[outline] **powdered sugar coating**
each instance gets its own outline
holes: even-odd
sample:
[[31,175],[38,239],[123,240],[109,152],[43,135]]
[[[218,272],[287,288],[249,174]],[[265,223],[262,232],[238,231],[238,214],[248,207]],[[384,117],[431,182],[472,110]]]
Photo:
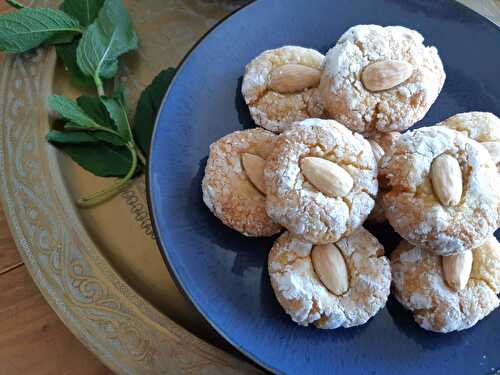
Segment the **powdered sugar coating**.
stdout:
[[[265,178],[267,190],[267,213],[271,218],[285,227],[296,236],[312,243],[332,243],[349,234],[355,229],[361,226],[372,209],[378,187],[376,162],[368,142],[360,134],[354,134],[344,126],[332,120],[309,119],[296,124],[279,136],[274,149],[268,158],[265,170]],[[326,196],[307,181],[301,170],[300,163],[302,158],[311,156],[324,158],[333,162],[344,168],[354,180],[354,188],[343,198]]]
[[350,327],[364,324],[380,310],[384,307],[390,292],[391,276],[389,261],[384,255],[384,250],[381,244],[364,227],[359,229],[334,245],[342,252],[349,274],[349,290],[340,297],[332,293],[322,284],[314,269],[311,259],[312,244],[298,239],[289,232],[283,233],[275,243],[269,255],[268,268],[273,289],[278,300],[284,309],[297,324],[305,326],[312,324],[324,329],[334,329],[340,327]]
[[[344,33],[333,48],[326,55],[325,66],[321,80],[320,91],[326,110],[331,117],[357,132],[364,132],[376,130],[384,132],[391,131],[404,131],[423,118],[436,99],[444,83],[445,75],[442,64],[435,47],[427,47],[423,45],[423,37],[418,32],[399,26],[382,27],[377,25],[358,25],[351,28]],[[410,63],[414,68],[412,76],[401,84],[391,89],[379,92],[371,92],[365,89],[361,80],[361,75],[365,67],[372,63],[382,60],[396,60]]]
[[441,257],[434,253],[412,245],[404,240],[391,255],[392,274],[394,295],[403,306],[413,312],[415,321],[424,329],[439,332],[448,332],[470,328],[498,307],[500,302],[497,296],[500,291],[500,245],[494,237],[490,237],[484,244],[473,250],[473,264],[470,278],[465,288],[457,292],[449,288],[443,278]]
[[269,89],[269,83],[271,72],[275,69],[286,64],[298,64],[321,70],[324,62],[324,56],[316,50],[294,46],[285,46],[277,49],[265,51],[247,65],[242,85],[242,93],[246,102],[249,107],[251,115],[256,124],[274,132],[282,132],[294,122],[309,118],[323,116],[324,110],[317,88],[311,88],[295,93],[278,93]]
[[[386,181],[389,190],[383,193],[383,202],[387,218],[396,231],[409,242],[431,250],[440,255],[449,255],[479,246],[495,231],[498,217],[498,198],[496,181],[496,170],[486,149],[476,142],[457,132],[443,127],[434,126],[415,130],[401,135],[391,151],[385,156],[380,168],[380,173]],[[430,174],[431,166],[434,159],[443,153],[453,156],[459,163],[463,180],[463,190],[460,202],[455,206],[442,206],[433,190]]]
[[278,232],[283,228],[271,220],[266,213],[265,206],[265,196],[257,190],[247,176],[242,166],[241,154],[250,153],[266,159],[272,150],[277,136],[263,129],[251,129],[242,131],[237,131],[225,136],[210,146],[210,153],[205,170],[205,174],[202,183],[203,199],[208,208],[226,225],[248,236],[270,236]]

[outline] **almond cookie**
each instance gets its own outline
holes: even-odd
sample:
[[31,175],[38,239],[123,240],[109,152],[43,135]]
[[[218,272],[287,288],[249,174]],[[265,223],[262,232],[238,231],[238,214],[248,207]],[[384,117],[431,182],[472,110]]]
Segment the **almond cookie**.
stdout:
[[360,134],[354,134],[344,126],[332,120],[308,119],[296,124],[278,137],[273,150],[268,159],[265,170],[265,179],[267,191],[267,213],[276,222],[284,226],[296,236],[312,243],[332,243],[349,234],[363,223],[373,207],[378,187],[377,178],[377,165],[369,143]]
[[[369,141],[377,163],[380,163],[384,155],[390,151],[398,138],[401,134],[398,132],[389,132],[387,133],[375,131],[377,132],[366,133],[362,135]],[[387,220],[382,202],[382,192],[385,190],[384,181],[379,178],[379,191],[375,201],[374,207],[367,219],[367,222],[374,223],[382,223]]]
[[322,54],[312,49],[293,46],[285,46],[277,49],[265,51],[247,65],[242,85],[242,93],[256,124],[274,132],[281,132],[294,122],[313,117],[322,117],[324,112],[317,88],[319,84],[324,58]]
[[205,170],[205,174],[202,182],[203,200],[212,213],[226,225],[238,231],[247,236],[270,236],[280,231],[281,227],[270,219],[266,213],[265,206],[265,188],[263,178],[263,172],[265,161],[273,148],[277,136],[263,129],[252,129],[241,131],[237,131],[225,136],[210,146],[210,153]]
[[312,323],[322,329],[334,329],[340,327],[350,327],[364,324],[380,310],[384,307],[390,292],[391,274],[389,261],[384,255],[384,249],[377,239],[364,228],[360,228],[349,236],[334,244],[314,245],[296,238],[289,232],[283,233],[275,243],[269,255],[268,268],[273,289],[280,304],[296,323],[306,326]]
[[437,126],[443,126],[460,132],[483,145],[488,151],[493,161],[497,168],[498,173],[500,174],[500,119],[492,113],[484,112],[470,112],[457,114],[449,118],[442,122],[437,124]]
[[380,174],[387,184],[387,191],[383,193],[383,203],[387,218],[396,231],[410,243],[429,249],[439,255],[449,255],[474,248],[482,244],[497,228],[498,210],[498,202],[496,169],[486,149],[475,141],[455,131],[439,126],[435,126],[416,130],[401,135],[391,151],[384,157],[380,169]]
[[473,326],[499,306],[500,301],[497,296],[500,292],[500,244],[492,235],[484,244],[473,250],[449,257],[441,257],[434,253],[415,246],[403,241],[391,255],[391,262],[394,294],[398,301],[407,309],[412,311],[416,322],[424,329],[444,333],[466,329]]
[[[455,115],[442,122],[437,124],[437,126],[443,126],[460,132],[480,143],[487,149],[491,157],[497,168],[498,175],[500,179],[500,119],[491,113],[485,112],[469,112]],[[499,224],[500,222],[500,199],[498,208],[499,212]],[[500,195],[500,188],[496,190]]]
[[320,93],[326,110],[330,116],[356,132],[366,132],[375,130],[384,132],[393,131],[402,132],[424,117],[430,107],[436,99],[445,81],[443,66],[435,47],[426,47],[423,43],[423,37],[418,32],[399,26],[382,27],[377,25],[358,25],[351,28],[341,36],[336,45],[327,54],[320,86]]

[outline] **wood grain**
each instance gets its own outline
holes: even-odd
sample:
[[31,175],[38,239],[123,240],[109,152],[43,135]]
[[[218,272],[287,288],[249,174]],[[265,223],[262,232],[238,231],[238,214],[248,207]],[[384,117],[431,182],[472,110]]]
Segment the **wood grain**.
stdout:
[[8,272],[13,269],[22,265],[22,261],[19,253],[16,248],[15,244],[13,240],[2,209],[0,207],[0,276],[3,274]]
[[51,309],[35,286],[24,265],[0,276],[0,374],[18,375],[45,374],[100,375],[111,374],[111,371],[98,362],[96,358],[72,335]]

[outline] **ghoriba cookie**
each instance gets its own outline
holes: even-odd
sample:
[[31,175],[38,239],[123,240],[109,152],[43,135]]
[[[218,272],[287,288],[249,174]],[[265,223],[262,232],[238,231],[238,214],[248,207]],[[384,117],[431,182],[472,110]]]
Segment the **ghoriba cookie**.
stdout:
[[390,152],[384,156],[379,172],[388,188],[383,193],[383,203],[387,218],[396,231],[410,243],[429,249],[439,255],[449,255],[474,248],[482,244],[497,229],[498,209],[497,176],[496,169],[486,149],[475,141],[455,131],[439,126],[414,130],[401,135]]
[[256,124],[274,132],[281,132],[290,126],[293,122],[315,117],[323,117],[324,109],[319,96],[317,88],[319,84],[324,58],[322,54],[312,49],[293,46],[285,46],[277,49],[265,51],[247,65],[242,85],[242,94],[249,108],[250,113]]
[[475,249],[447,257],[443,257],[431,252],[403,241],[391,255],[391,263],[394,295],[405,308],[412,311],[415,321],[424,329],[443,333],[470,328],[497,308],[500,302],[497,296],[500,292],[500,245],[496,238],[491,236],[484,244]]
[[281,226],[273,222],[266,213],[265,206],[265,187],[263,177],[263,173],[265,161],[273,148],[277,136],[263,129],[256,128],[242,131],[237,131],[225,136],[210,146],[210,153],[205,170],[205,174],[202,182],[203,200],[212,213],[220,219],[223,223],[247,236],[270,236],[281,231]]
[[[488,150],[493,162],[496,166],[498,174],[499,182],[497,186],[500,186],[500,119],[492,113],[484,112],[470,112],[457,114],[440,123],[436,126],[443,126],[460,132],[484,146]],[[500,199],[498,208],[499,214],[499,222],[498,227],[500,224]],[[497,191],[500,196],[500,188],[496,188]]]
[[335,242],[361,226],[372,209],[378,187],[376,161],[368,141],[333,120],[308,119],[296,124],[278,137],[275,146],[268,159],[265,170],[265,178],[267,193],[266,207],[268,215],[276,222],[281,224],[296,236],[313,243],[328,243]]
[[442,63],[435,47],[426,47],[423,43],[423,37],[418,32],[399,26],[358,25],[350,28],[340,38],[335,46],[327,53],[320,85],[320,93],[326,110],[329,116],[356,132],[383,131],[381,132],[395,131],[402,132],[424,117],[427,112],[436,99],[445,81],[445,74]]
[[272,286],[279,303],[296,324],[306,326],[312,323],[322,329],[332,329],[340,327],[351,327],[364,324],[380,310],[384,307],[390,292],[391,276],[389,261],[384,255],[384,249],[377,239],[364,228],[360,228],[349,236],[334,244],[316,245],[297,239],[289,232],[284,232],[275,243],[269,255],[268,266]]

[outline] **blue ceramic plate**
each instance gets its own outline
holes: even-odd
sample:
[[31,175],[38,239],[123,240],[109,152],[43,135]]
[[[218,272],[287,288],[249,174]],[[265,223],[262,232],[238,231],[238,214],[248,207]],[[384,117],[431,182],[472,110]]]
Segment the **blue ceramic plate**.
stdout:
[[[165,98],[152,141],[149,181],[150,203],[160,246],[165,258],[183,290],[203,315],[223,337],[249,357],[273,372],[303,374],[488,374],[500,367],[500,309],[468,331],[444,335],[431,333],[419,328],[408,313],[391,297],[385,309],[361,327],[329,331],[300,327],[293,323],[275,300],[266,269],[267,255],[274,239],[248,239],[224,226],[203,204],[200,187],[210,143],[233,131],[254,126],[240,92],[242,75],[247,62],[264,50],[289,44],[315,48],[325,53],[346,29],[357,24],[403,25],[421,31],[428,44],[437,46],[445,67],[447,78],[443,91],[425,118],[417,126],[431,125],[456,113],[474,110],[500,113],[500,31],[494,24],[455,2],[444,0],[423,1],[419,0],[260,0],[252,3],[217,25],[192,51],[182,64]],[[388,227],[370,228],[390,249],[397,239]]]

